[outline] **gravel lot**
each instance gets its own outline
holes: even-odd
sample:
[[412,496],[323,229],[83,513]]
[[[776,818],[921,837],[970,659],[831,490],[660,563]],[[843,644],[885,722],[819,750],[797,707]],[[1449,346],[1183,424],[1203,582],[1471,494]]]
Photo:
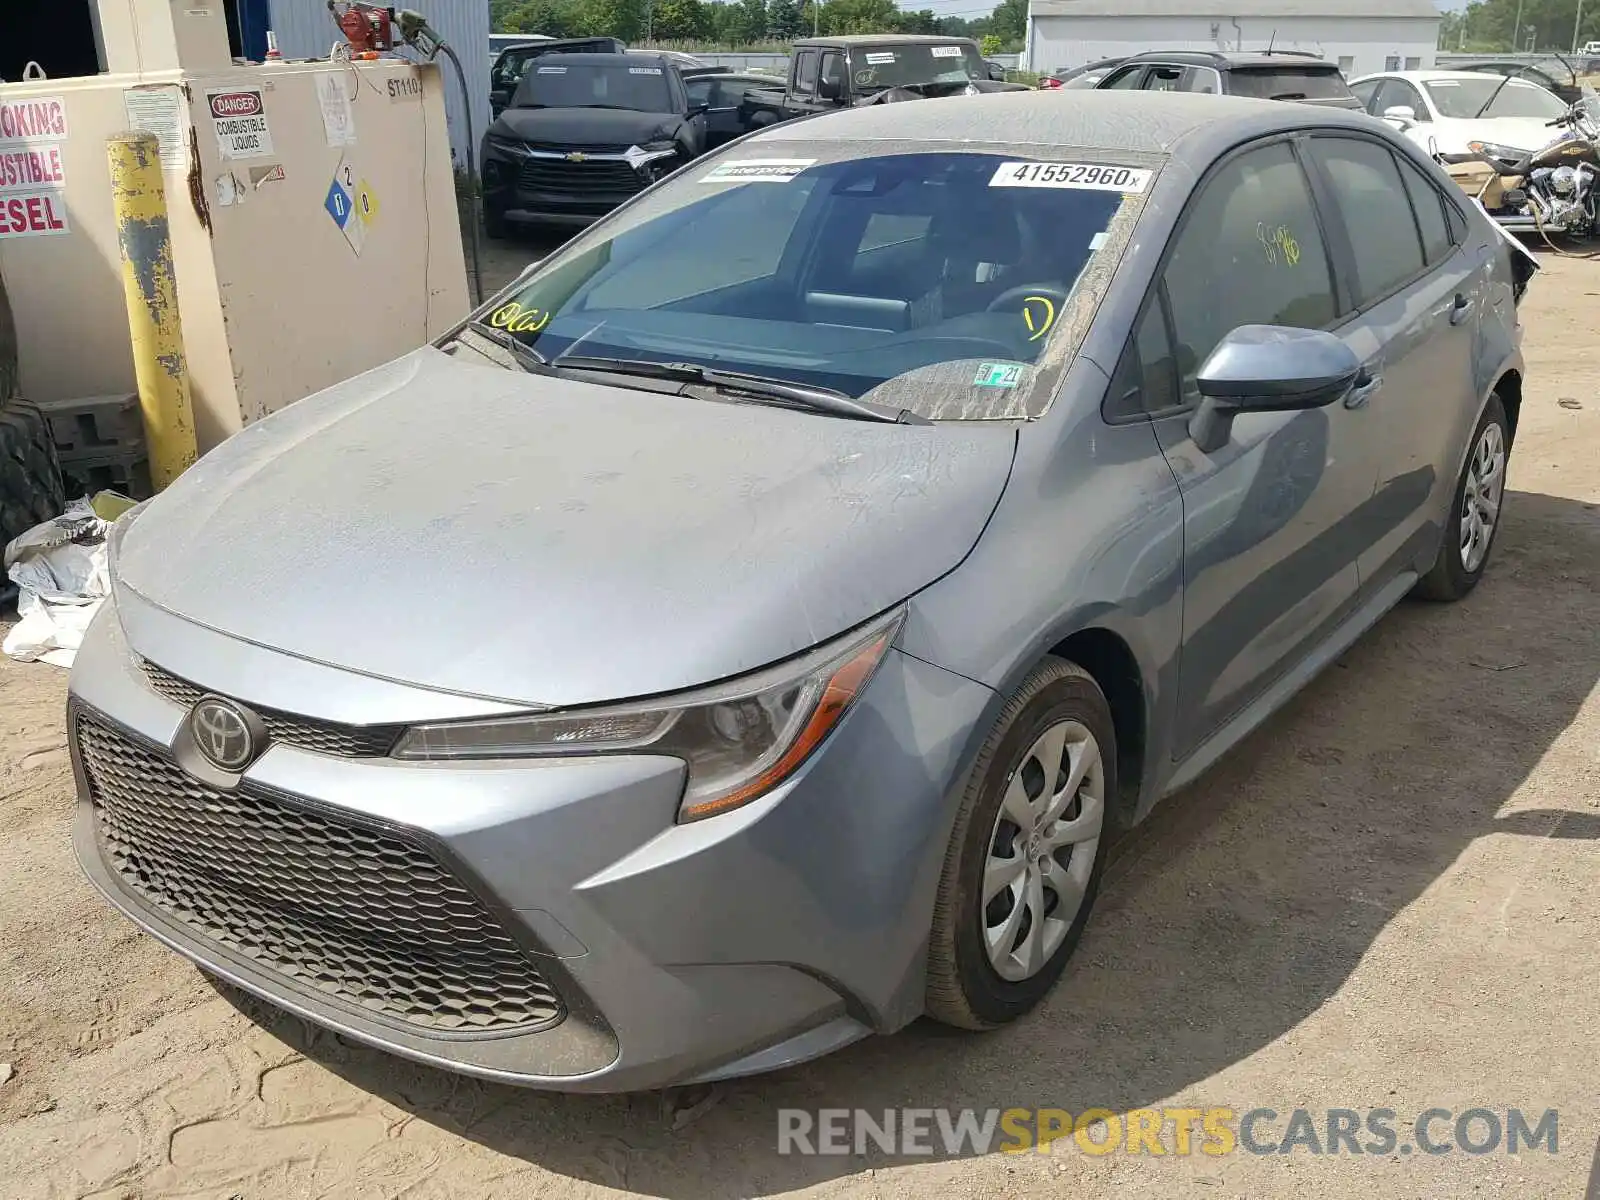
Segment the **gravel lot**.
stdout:
[[[65,674],[0,660],[0,1060],[0,1185],[8,1197],[590,1197],[630,1193],[694,1200],[797,1193],[818,1197],[1150,1196],[1582,1197],[1600,1127],[1600,939],[1600,635],[1600,264],[1549,257],[1527,306],[1529,379],[1505,525],[1485,585],[1455,608],[1405,604],[1217,771],[1158,813],[1121,853],[1076,962],[1041,1012],[1003,1032],[974,1038],[920,1026],[796,1070],[690,1095],[576,1099],[493,1087],[389,1059],[216,991],[196,971],[114,914],[81,879],[68,846],[73,797],[61,724]],[[1139,1107],[1393,1108],[1405,1120],[1427,1108],[1559,1111],[1558,1153],[1166,1156],[1087,1156],[1065,1142],[1051,1155],[800,1157],[775,1153],[780,1107]],[[506,279],[534,247],[489,246],[486,275]]]

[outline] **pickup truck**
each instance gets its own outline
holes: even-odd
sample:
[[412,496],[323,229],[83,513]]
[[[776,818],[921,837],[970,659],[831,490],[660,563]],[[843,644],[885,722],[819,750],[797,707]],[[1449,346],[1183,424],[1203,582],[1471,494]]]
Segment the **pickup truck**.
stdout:
[[748,91],[741,105],[740,124],[748,130],[794,118],[815,115],[842,107],[919,97],[923,98],[977,92],[1027,90],[1024,85],[1004,82],[993,77],[1003,73],[984,60],[972,39],[918,35],[855,35],[795,40],[786,85]]

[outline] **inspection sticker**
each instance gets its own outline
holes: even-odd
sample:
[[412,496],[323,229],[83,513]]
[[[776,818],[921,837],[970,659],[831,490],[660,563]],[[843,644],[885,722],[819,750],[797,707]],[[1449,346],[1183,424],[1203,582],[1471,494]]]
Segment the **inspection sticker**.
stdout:
[[1144,193],[1153,175],[1151,170],[1115,166],[1044,162],[1007,162],[1001,164],[989,182],[991,187],[1024,187],[1057,188],[1113,191],[1125,193]]
[[931,48],[931,55],[936,58],[947,57],[961,57],[963,52],[960,46],[949,45],[951,46],[935,46]]
[[699,181],[703,183],[742,182],[769,182],[786,183],[814,164],[815,159],[754,159],[719,164],[703,175]]
[[1022,365],[1015,363],[997,363],[983,362],[980,366],[973,382],[975,386],[1003,388],[1015,388],[1019,383]]
[[878,65],[891,64],[896,61],[896,57],[894,53],[890,52],[870,52],[865,54],[865,61],[871,65]]
[[631,67],[627,69],[630,75],[659,76],[662,74],[661,68],[657,67]]

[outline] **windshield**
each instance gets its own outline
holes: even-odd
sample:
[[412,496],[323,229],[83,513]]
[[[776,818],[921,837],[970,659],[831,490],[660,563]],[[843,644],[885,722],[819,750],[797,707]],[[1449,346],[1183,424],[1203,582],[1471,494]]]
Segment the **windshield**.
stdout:
[[1286,66],[1267,69],[1235,68],[1229,74],[1230,92],[1235,95],[1266,99],[1343,99],[1352,95],[1343,75],[1336,69]]
[[551,55],[536,63],[522,81],[514,102],[516,107],[602,107],[661,113],[674,111],[663,67],[657,65],[643,65],[620,54],[616,65],[566,64],[559,62],[560,56]]
[[958,45],[891,45],[879,46],[852,46],[849,52],[851,75],[858,90],[898,87],[935,83],[961,83],[988,78],[987,67],[974,47]]
[[1564,114],[1569,107],[1549,91],[1526,81],[1486,76],[1472,79],[1429,80],[1425,84],[1434,106],[1444,118],[1473,119],[1500,87],[1493,104],[1482,114],[1483,118],[1535,118],[1549,120]]
[[1042,411],[1116,263],[1159,158],[1058,153],[1062,161],[1038,161],[1038,146],[984,154],[914,143],[826,145],[784,141],[697,163],[571,242],[518,290],[488,305],[483,321],[514,333],[550,361],[566,355],[695,364],[826,388],[935,419],[1019,418]]

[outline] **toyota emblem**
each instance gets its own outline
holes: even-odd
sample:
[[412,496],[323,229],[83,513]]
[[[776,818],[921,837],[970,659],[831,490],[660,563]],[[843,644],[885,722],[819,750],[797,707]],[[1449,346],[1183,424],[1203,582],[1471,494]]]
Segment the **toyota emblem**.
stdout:
[[190,729],[198,749],[207,760],[221,770],[232,773],[242,771],[256,756],[256,738],[250,721],[239,707],[228,701],[216,698],[205,698],[195,705],[190,717]]

